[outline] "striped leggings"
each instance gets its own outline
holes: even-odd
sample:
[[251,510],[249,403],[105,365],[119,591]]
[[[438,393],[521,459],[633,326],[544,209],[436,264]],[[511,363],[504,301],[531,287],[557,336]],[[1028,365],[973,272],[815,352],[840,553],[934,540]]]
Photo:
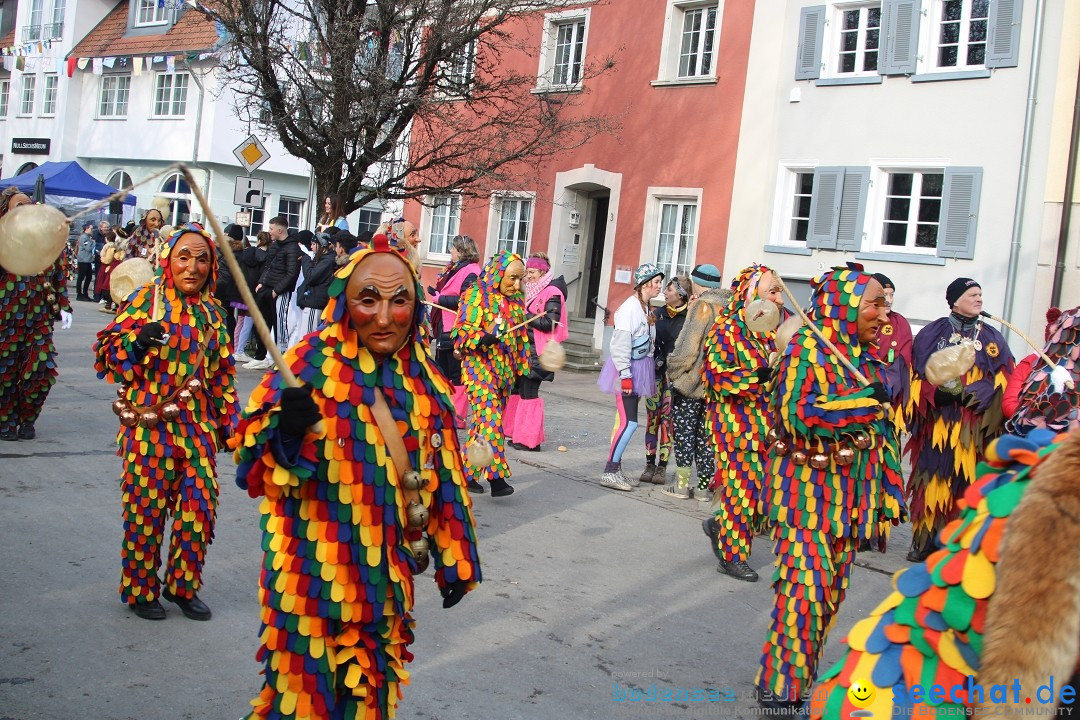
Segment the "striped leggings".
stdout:
[[624,452],[638,426],[638,406],[640,398],[635,394],[628,394],[618,393],[616,397],[616,415],[608,461],[608,465],[616,465],[620,463]]

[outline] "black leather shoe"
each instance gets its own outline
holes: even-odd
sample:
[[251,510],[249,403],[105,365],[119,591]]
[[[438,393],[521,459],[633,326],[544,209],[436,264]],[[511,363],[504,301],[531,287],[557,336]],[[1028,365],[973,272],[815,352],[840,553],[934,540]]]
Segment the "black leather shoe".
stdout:
[[925,547],[921,548],[912,547],[906,556],[906,560],[913,563],[922,563],[933,552],[934,548],[929,544]]
[[166,589],[162,589],[162,597],[178,606],[184,615],[190,619],[202,621],[210,620],[212,615],[211,610],[195,594],[190,598],[182,598],[174,595]]
[[720,528],[718,523],[714,517],[708,517],[702,521],[702,529],[709,538],[711,544],[711,548],[713,553],[717,559],[722,561],[722,557],[719,548],[719,540]]
[[718,571],[733,577],[737,579],[749,582],[756,582],[759,578],[758,574],[744,561],[740,560],[734,561],[725,561],[721,559],[719,562]]
[[16,429],[12,428],[12,429],[0,431],[0,440],[9,441],[17,441],[19,438]]
[[36,432],[34,424],[30,422],[25,422],[19,426],[17,434],[20,439],[31,440],[36,437]]
[[484,494],[486,490],[483,485],[478,482],[474,480],[467,480],[466,486],[470,493],[477,494]]
[[490,482],[491,486],[491,493],[492,497],[501,497],[508,496],[514,493],[514,488],[501,478],[495,478]]
[[157,599],[152,601],[136,603],[129,606],[133,613],[142,619],[151,620],[164,620],[166,617],[166,611]]

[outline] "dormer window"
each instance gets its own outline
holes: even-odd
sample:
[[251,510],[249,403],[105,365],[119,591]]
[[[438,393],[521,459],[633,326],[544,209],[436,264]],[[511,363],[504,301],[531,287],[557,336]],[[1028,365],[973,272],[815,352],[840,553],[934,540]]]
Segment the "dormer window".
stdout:
[[135,23],[135,27],[146,27],[150,26],[163,25],[169,23],[169,11],[168,4],[157,0],[138,0],[137,3]]

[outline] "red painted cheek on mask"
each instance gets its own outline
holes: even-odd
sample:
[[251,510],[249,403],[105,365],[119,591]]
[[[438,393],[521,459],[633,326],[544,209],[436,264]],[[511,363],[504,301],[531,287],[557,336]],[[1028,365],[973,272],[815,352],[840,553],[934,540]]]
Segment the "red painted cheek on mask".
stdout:
[[412,304],[400,305],[402,306],[394,305],[391,309],[391,320],[394,325],[400,327],[406,327],[411,325],[412,320],[415,308]]

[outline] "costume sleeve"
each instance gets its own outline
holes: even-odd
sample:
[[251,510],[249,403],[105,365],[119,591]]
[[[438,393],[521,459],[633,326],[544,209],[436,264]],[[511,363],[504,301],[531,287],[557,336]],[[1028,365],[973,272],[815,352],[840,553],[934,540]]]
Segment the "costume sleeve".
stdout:
[[436,431],[444,438],[439,455],[438,488],[432,493],[431,508],[427,532],[432,541],[432,555],[435,571],[435,580],[440,588],[459,580],[469,581],[469,590],[473,590],[482,579],[478,555],[475,523],[471,508],[471,500],[464,488],[465,483],[460,451],[452,417],[447,414],[444,418],[444,429]]
[[[984,373],[983,377],[963,387],[963,392],[966,404],[974,409],[979,414],[986,413],[1002,396],[1014,371],[1014,361],[1011,353],[1003,337],[998,341],[999,356],[991,360],[990,371]],[[979,355],[987,353],[986,345],[982,350],[977,351]]]
[[479,288],[475,286],[462,293],[456,322],[451,332],[455,349],[462,354],[470,353],[475,351],[481,338],[486,333],[483,324],[483,312],[480,304],[481,300]]
[[1020,361],[1016,366],[1010,378],[1003,397],[1002,406],[1005,417],[1012,417],[1016,412],[1019,406],[1020,395],[1033,367],[1039,358],[1036,354],[1032,353]]
[[727,396],[738,395],[750,390],[760,392],[760,384],[756,376],[760,366],[751,365],[752,358],[741,346],[736,333],[731,332],[731,325],[734,321],[729,317],[724,317],[712,327],[705,340],[705,352],[702,373],[707,399],[715,401]]
[[61,311],[72,312],[72,308],[67,291],[67,261],[66,254],[62,253],[52,267],[50,280],[52,285],[56,290],[59,308]]
[[215,421],[220,449],[224,447],[224,440],[232,435],[239,416],[239,407],[235,384],[235,361],[228,345],[228,333],[222,320],[222,327],[219,333],[217,349],[208,353],[207,361],[206,384],[207,395],[217,413]]
[[145,369],[158,352],[156,347],[146,349],[136,348],[135,341],[139,330],[150,321],[147,311],[151,306],[152,300],[153,284],[140,290],[122,310],[115,319],[99,332],[94,346],[95,362],[95,369],[99,378],[104,378],[113,383],[129,383],[143,378]]

